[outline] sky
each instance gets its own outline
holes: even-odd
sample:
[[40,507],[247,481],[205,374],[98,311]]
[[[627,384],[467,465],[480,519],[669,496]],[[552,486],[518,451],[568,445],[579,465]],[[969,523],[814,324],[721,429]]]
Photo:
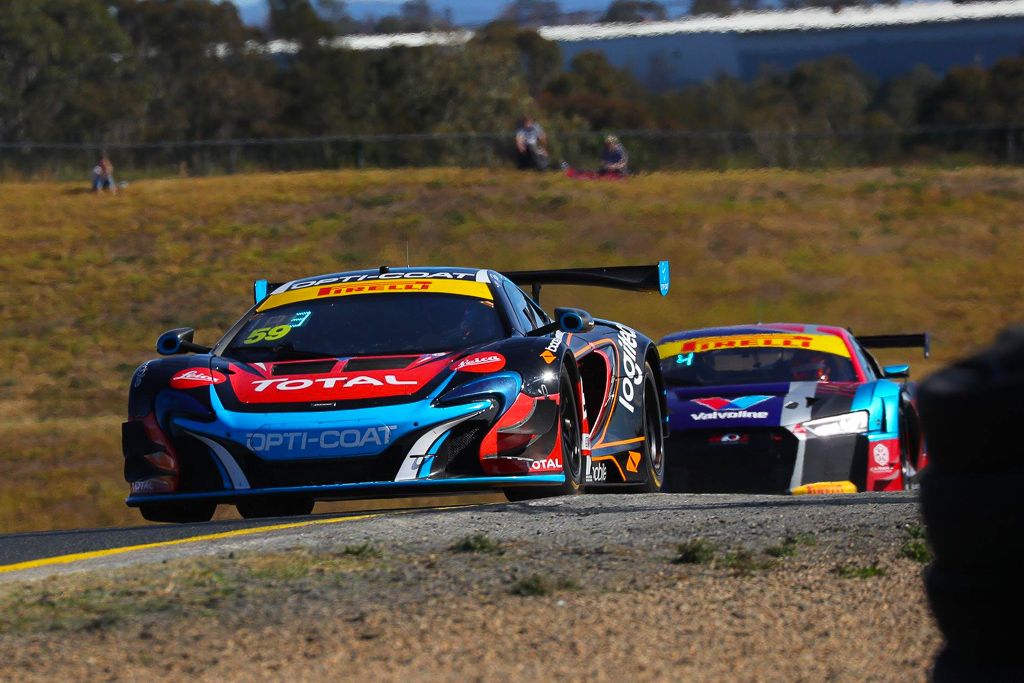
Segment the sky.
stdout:
[[[506,4],[506,0],[431,0],[431,4],[438,12],[451,7],[456,23],[466,25],[477,25],[493,20]],[[396,12],[404,0],[348,0],[347,7],[350,14],[360,19],[370,15],[379,17]],[[266,0],[233,0],[240,10],[243,20],[251,24],[260,24],[266,17]],[[563,12],[585,10],[600,11],[605,9],[611,0],[558,0]]]

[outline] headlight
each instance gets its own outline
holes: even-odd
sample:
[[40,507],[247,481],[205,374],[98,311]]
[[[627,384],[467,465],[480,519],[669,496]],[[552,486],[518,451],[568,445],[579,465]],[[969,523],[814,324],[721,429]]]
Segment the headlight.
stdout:
[[814,436],[823,437],[862,433],[867,431],[868,423],[868,411],[857,411],[849,413],[818,419],[803,423],[803,427]]

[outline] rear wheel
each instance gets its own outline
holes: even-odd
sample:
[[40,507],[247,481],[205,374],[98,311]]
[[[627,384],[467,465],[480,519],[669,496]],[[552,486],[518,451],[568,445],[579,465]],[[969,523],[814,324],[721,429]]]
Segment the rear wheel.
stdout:
[[176,523],[192,523],[210,521],[216,509],[216,503],[205,501],[189,502],[164,502],[142,503],[139,507],[140,512],[144,519],[155,522]]
[[644,492],[661,492],[665,479],[665,456],[663,438],[663,424],[661,406],[655,381],[649,364],[645,364],[644,421],[644,439],[643,466],[645,478],[640,490]]
[[567,371],[563,368],[561,374],[559,394],[559,418],[562,466],[565,482],[560,486],[538,487],[514,487],[505,489],[505,495],[511,501],[525,500],[556,495],[574,494],[580,491],[584,476],[583,465],[580,412],[575,390]]
[[255,497],[251,499],[237,501],[236,506],[239,513],[245,519],[256,518],[296,516],[309,515],[315,506],[313,498],[297,497],[293,498],[289,497],[281,498],[277,497],[267,498]]

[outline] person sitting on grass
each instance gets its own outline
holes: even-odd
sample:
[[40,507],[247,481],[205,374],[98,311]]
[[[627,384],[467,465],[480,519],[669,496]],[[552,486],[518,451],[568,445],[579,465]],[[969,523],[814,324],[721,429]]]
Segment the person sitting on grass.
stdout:
[[546,170],[549,161],[547,149],[547,137],[542,127],[530,116],[524,116],[516,133],[515,139],[518,167],[522,170]]
[[613,135],[610,135],[605,138],[604,149],[602,153],[602,160],[599,175],[626,175],[629,173],[628,166],[628,154],[617,137]]
[[93,169],[92,186],[92,190],[97,193],[104,189],[109,190],[111,194],[116,194],[117,189],[113,174],[113,165],[107,156],[103,155]]

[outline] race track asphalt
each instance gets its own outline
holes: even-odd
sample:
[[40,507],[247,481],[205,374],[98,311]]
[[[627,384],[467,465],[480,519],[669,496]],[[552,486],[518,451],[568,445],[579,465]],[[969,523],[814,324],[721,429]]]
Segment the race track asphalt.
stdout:
[[616,543],[645,545],[698,535],[732,545],[763,545],[794,534],[826,534],[858,532],[867,536],[918,521],[917,493],[798,497],[733,494],[648,494],[638,495],[606,494],[542,499],[524,503],[504,503],[409,510],[374,510],[258,520],[223,520],[204,523],[26,533],[0,536],[0,580],[41,576],[67,571],[131,564],[230,551],[275,551],[298,545],[333,546],[362,542],[399,544],[418,547],[425,552],[444,548],[467,534],[487,534],[506,541],[532,541],[540,537],[550,541],[600,543],[613,539]]

